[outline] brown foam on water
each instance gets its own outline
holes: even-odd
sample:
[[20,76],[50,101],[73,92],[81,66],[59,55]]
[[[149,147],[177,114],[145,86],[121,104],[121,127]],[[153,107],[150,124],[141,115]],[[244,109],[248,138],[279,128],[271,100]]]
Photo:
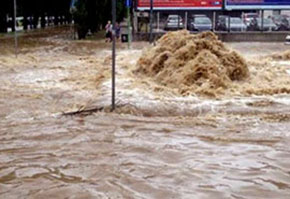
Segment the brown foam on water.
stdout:
[[271,56],[272,59],[277,60],[290,60],[290,50],[286,50],[288,51],[285,51],[281,53],[276,53],[272,55]]
[[152,78],[159,84],[170,88],[177,89],[180,94],[185,95],[196,94],[208,96],[216,96],[218,92],[227,89],[230,84],[234,81],[238,81],[245,80],[249,75],[249,70],[245,61],[237,52],[229,50],[217,37],[214,33],[209,32],[201,33],[197,35],[191,35],[187,30],[181,30],[183,31],[171,32],[163,36],[158,42],[156,46],[146,51],[138,60],[136,73],[148,76]]

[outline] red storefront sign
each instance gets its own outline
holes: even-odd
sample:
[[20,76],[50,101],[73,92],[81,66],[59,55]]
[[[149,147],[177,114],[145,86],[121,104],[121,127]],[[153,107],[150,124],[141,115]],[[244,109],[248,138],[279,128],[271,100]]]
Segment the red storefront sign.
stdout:
[[[222,0],[154,0],[154,9],[156,10],[181,9],[189,10],[187,9],[195,9],[193,10],[200,9],[204,9],[202,10],[211,9],[222,9]],[[149,9],[150,7],[150,0],[138,0],[138,4],[137,5],[138,9],[143,10]]]

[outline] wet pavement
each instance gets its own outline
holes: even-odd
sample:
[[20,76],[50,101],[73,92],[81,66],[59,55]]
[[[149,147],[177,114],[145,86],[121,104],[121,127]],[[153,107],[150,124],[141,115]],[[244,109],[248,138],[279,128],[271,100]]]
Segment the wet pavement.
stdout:
[[[118,103],[129,105],[117,113],[98,112],[87,115],[65,116],[61,113],[80,110],[98,105],[107,107],[110,103],[110,75],[107,46],[100,48],[86,47],[95,50],[94,54],[81,44],[86,53],[82,54],[80,48],[74,49],[68,41],[56,40],[54,45],[22,54],[17,60],[11,55],[0,55],[0,198],[159,198],[234,198],[239,199],[290,198],[290,107],[290,95],[286,94],[256,96],[240,96],[217,99],[201,99],[195,96],[187,97],[178,97],[158,92],[154,93],[139,84],[133,85],[126,71],[126,65],[140,55],[140,50],[120,50],[118,56],[119,66],[124,68],[117,73],[119,84]],[[229,44],[243,53],[248,51],[245,45]],[[255,44],[257,49],[262,48],[264,44]],[[273,51],[279,48],[283,44],[276,44]]]

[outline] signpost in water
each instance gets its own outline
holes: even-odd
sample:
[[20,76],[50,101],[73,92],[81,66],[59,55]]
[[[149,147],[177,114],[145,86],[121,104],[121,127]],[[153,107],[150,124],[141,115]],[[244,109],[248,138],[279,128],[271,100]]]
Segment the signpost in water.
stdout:
[[149,38],[151,44],[153,41],[153,0],[150,0],[150,40]]
[[130,50],[132,38],[131,31],[131,21],[130,14],[131,0],[126,0],[127,15],[128,35],[128,47]]
[[17,16],[17,7],[16,0],[14,0],[14,30],[15,28],[14,32],[15,48],[15,55],[17,59],[18,56],[18,45],[17,30],[17,18],[16,20]]
[[113,27],[112,36],[112,106],[111,108],[113,112],[115,109],[115,62],[116,40],[116,31],[115,33],[116,27],[116,1],[114,0],[112,0],[112,23]]

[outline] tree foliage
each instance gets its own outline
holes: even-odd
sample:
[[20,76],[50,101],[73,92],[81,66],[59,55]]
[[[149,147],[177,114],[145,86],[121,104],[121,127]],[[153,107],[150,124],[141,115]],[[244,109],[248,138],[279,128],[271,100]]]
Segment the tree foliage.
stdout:
[[[88,30],[89,29],[93,32],[95,32],[99,30],[103,27],[104,27],[107,21],[112,19],[111,18],[111,4],[112,0],[78,0],[76,4],[76,12],[74,12],[74,18],[78,28],[79,36],[81,38],[83,38],[85,34]],[[117,10],[117,21],[122,21],[122,20],[125,15],[125,0],[116,0]]]
[[[68,22],[71,20],[71,15],[69,11],[70,5],[70,0],[44,0],[46,1],[40,0],[16,0],[17,4],[17,10],[18,16],[24,16],[24,29],[27,29],[28,24],[32,28],[36,28],[40,18],[42,27],[44,27],[48,22],[48,18],[52,19],[54,24],[59,25],[57,24]],[[8,27],[14,28],[12,24],[13,24],[9,19],[16,20],[13,18],[14,8],[14,0],[1,0],[0,11],[0,32],[6,32]]]
[[[56,25],[70,22],[72,16],[70,10],[71,0],[17,0],[18,11],[18,16],[24,16],[23,24],[25,30],[29,28],[36,28],[41,20],[41,27],[45,27],[48,23],[52,23]],[[80,37],[84,37],[85,34],[89,29],[93,32],[100,30],[105,25],[108,20],[111,20],[111,0],[77,0],[76,7],[77,8],[75,12],[73,12],[73,16],[79,30],[84,33]],[[13,0],[1,0],[0,11],[0,32],[6,32],[8,27],[14,28],[13,21],[7,19],[7,15],[9,19],[13,19]],[[125,0],[116,0],[117,8],[117,20],[120,21],[122,20],[125,14]]]

